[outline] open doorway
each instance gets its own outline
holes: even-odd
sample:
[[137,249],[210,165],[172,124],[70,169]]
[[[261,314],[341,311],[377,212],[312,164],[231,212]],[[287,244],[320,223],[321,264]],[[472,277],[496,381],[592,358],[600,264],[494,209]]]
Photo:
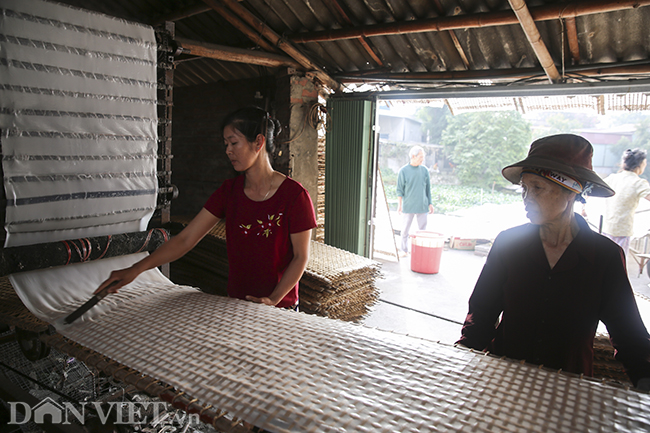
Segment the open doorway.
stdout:
[[[584,106],[576,107],[574,98],[564,98],[564,104],[557,104],[557,98],[552,109],[522,110],[515,106],[510,109],[500,109],[496,98],[488,108],[480,100],[461,101],[464,105],[447,99],[419,101],[378,101],[378,172],[373,258],[381,262],[386,278],[380,282],[381,300],[374,315],[365,323],[431,339],[431,329],[441,330],[442,334],[433,334],[433,338],[451,343],[458,335],[467,310],[467,302],[493,240],[501,230],[528,222],[518,187],[510,184],[501,175],[502,167],[525,158],[530,143],[536,138],[557,133],[572,133],[585,136],[594,146],[593,169],[603,178],[618,170],[623,150],[636,147],[650,150],[650,110],[629,106],[629,111],[611,108],[602,112]],[[427,230],[440,233],[446,238],[439,273],[430,275],[411,270],[410,256],[399,257],[402,216],[397,211],[397,174],[401,167],[409,163],[408,150],[417,145],[425,150],[424,164],[429,171],[431,195],[435,213],[428,215]],[[650,295],[647,261],[642,256],[650,246],[650,202],[641,199],[635,218],[634,250],[628,257],[628,271],[634,290],[646,297]],[[604,199],[590,198],[584,207],[575,210],[585,215],[593,231],[599,231]],[[396,317],[395,307],[413,313],[410,319]],[[410,233],[418,229],[414,220]],[[648,180],[648,172],[641,175]],[[454,247],[455,239],[461,241]]]
[[[594,146],[593,169],[603,178],[612,173],[618,171],[622,153],[629,148],[650,149],[650,111],[612,111],[602,114],[560,105],[557,110],[541,110],[523,114],[517,111],[507,110],[449,109],[448,100],[405,101],[379,101],[378,106],[378,169],[375,241],[374,258],[399,260],[396,251],[386,251],[386,245],[399,249],[399,242],[386,242],[381,238],[402,231],[400,216],[397,212],[397,179],[399,170],[409,162],[409,149],[417,145],[425,150],[423,165],[429,170],[431,197],[435,211],[429,218],[427,227],[441,232],[451,239],[458,238],[477,240],[478,244],[491,241],[501,230],[526,221],[522,209],[519,188],[501,177],[501,169],[510,163],[524,158],[532,141],[542,136],[560,133],[572,133],[585,136]],[[635,227],[635,236],[642,237],[650,227],[650,204],[643,200],[639,206]],[[593,229],[599,231],[603,200],[594,198],[588,201],[584,211]],[[647,171],[640,176],[650,180]],[[417,230],[415,222],[412,227]]]

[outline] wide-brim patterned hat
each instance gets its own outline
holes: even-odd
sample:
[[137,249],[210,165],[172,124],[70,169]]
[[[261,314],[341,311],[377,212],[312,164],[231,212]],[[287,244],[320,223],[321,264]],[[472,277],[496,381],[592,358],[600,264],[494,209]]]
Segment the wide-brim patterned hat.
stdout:
[[526,168],[550,170],[564,174],[581,182],[588,195],[602,197],[610,197],[616,193],[593,171],[592,164],[593,147],[589,141],[580,136],[572,134],[558,134],[537,139],[532,143],[527,157],[523,160],[503,168],[502,173],[507,180],[514,184],[519,184],[521,176],[522,169]]

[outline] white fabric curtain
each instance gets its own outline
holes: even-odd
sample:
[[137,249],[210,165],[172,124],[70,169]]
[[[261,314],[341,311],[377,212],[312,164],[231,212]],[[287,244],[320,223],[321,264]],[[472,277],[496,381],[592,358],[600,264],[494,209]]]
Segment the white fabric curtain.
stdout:
[[155,208],[157,191],[156,162],[157,149],[156,66],[157,46],[152,28],[103,15],[39,0],[2,0],[0,20],[0,122],[5,191],[7,198],[6,230],[7,236],[5,247],[144,230]]

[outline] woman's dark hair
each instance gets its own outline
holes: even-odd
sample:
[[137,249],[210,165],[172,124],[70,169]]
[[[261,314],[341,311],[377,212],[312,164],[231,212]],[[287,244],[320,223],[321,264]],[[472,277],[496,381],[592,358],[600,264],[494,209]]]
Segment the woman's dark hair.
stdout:
[[639,167],[647,157],[647,153],[646,150],[637,148],[633,149],[628,149],[623,153],[622,160],[622,166],[624,170],[628,171],[632,171]]
[[281,133],[282,129],[280,122],[276,119],[272,118],[266,111],[258,107],[250,106],[235,111],[226,116],[222,123],[222,131],[230,125],[242,133],[248,141],[253,142],[260,133],[266,138],[266,149],[270,159],[273,160],[273,154],[275,150],[275,138]]

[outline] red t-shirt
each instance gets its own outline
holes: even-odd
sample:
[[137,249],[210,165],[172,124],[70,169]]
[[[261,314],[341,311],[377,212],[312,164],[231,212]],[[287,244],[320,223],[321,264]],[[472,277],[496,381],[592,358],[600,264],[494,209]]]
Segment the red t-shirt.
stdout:
[[[315,228],[316,222],[312,202],[308,193],[299,183],[287,177],[272,197],[265,201],[257,202],[250,199],[244,194],[244,176],[238,176],[225,181],[209,198],[204,207],[215,216],[226,220],[226,232],[229,273],[227,288],[229,297],[244,299],[248,295],[259,297],[268,297],[273,291],[293,257],[293,249],[289,235]],[[277,306],[289,307],[298,303],[298,283]]]

